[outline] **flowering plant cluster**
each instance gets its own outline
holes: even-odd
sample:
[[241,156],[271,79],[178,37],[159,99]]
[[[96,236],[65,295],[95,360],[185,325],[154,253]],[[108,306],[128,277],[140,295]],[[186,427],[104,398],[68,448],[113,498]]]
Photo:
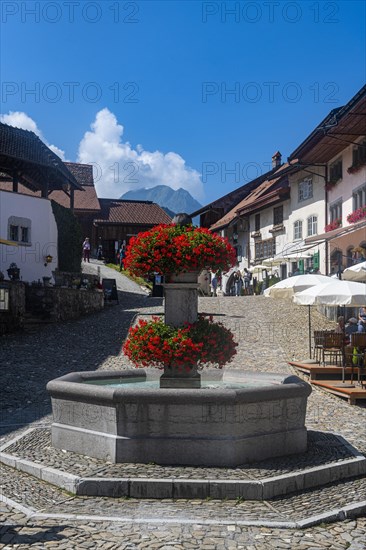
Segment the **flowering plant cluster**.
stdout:
[[350,166],[347,170],[347,171],[349,174],[353,174],[356,173],[362,169],[365,164],[365,162],[362,163]]
[[336,229],[342,225],[342,220],[341,218],[337,218],[325,226],[324,231],[327,232],[331,231],[335,229]]
[[236,262],[235,250],[226,239],[204,228],[196,228],[192,226],[170,225],[159,225],[148,231],[140,233],[137,237],[132,238],[127,249],[124,267],[136,275],[144,275],[155,272],[162,274],[173,273],[180,273],[186,271],[200,271],[206,268],[216,271],[220,270],[225,271],[229,270]]
[[123,347],[123,351],[136,366],[153,366],[161,368],[165,366],[173,366],[179,369],[191,369],[194,365],[202,366],[206,364],[214,364],[220,367],[229,362],[236,353],[237,343],[234,342],[232,332],[221,324],[213,322],[212,317],[207,318],[200,316],[197,322],[178,328],[166,325],[162,319],[154,316],[152,322],[140,319],[136,325],[130,329],[127,339]]
[[366,216],[366,206],[364,206],[359,208],[347,216],[347,221],[350,223],[355,223],[365,218]]

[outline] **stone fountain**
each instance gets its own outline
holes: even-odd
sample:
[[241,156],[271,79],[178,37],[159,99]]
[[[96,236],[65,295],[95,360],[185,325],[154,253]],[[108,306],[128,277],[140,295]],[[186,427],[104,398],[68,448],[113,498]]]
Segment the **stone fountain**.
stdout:
[[[251,374],[246,371],[207,369],[201,375],[193,370],[189,375],[166,370],[162,377],[153,369],[135,369],[107,372],[82,372],[72,373],[49,382],[47,388],[52,399],[53,418],[52,431],[52,443],[55,447],[114,462],[151,463],[177,465],[232,467],[273,457],[305,452],[307,448],[307,431],[305,425],[307,400],[312,388],[298,377],[273,374]],[[194,322],[197,318],[198,306],[198,293],[197,274],[185,273],[169,278],[165,285],[165,322],[180,327],[184,321]]]

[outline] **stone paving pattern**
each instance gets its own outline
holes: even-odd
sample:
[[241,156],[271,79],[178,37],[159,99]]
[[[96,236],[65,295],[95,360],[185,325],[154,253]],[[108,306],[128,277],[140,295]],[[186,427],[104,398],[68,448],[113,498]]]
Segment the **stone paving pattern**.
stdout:
[[[269,548],[308,549],[322,548],[359,550],[366,548],[366,518],[317,525],[306,529],[289,529],[265,525],[265,521],[284,523],[308,517],[366,499],[366,479],[358,479],[268,502],[214,501],[163,501],[74,497],[23,473],[0,466],[1,495],[17,504],[0,503],[0,548],[9,549],[44,548],[73,549],[80,548],[121,549],[220,549],[241,548],[261,550]],[[77,321],[44,327],[31,333],[1,337],[0,360],[2,380],[0,434],[1,445],[31,426],[48,427],[51,421],[50,401],[44,387],[49,380],[75,370],[132,368],[127,359],[120,354],[122,342],[137,314],[149,316],[163,311],[161,299],[150,298],[138,287],[119,274],[102,266],[104,276],[116,278],[120,292],[120,305],[107,307],[103,312]],[[308,357],[307,328],[307,309],[286,302],[257,297],[199,298],[199,311],[213,314],[233,330],[240,347],[231,367],[271,372],[294,373],[286,361]],[[307,423],[309,429],[339,433],[366,455],[366,406],[351,406],[341,399],[314,388],[309,400]],[[334,326],[313,310],[312,321],[314,329]],[[29,515],[18,506],[35,509],[34,515]],[[89,272],[95,270],[97,263],[86,266]],[[259,525],[245,525],[256,520]]]
[[199,479],[244,480],[263,479],[302,471],[308,468],[333,463],[354,458],[354,452],[335,435],[320,432],[308,431],[308,450],[300,456],[296,455],[265,460],[255,464],[249,464],[234,468],[217,468],[160,466],[154,463],[144,464],[107,464],[102,460],[56,449],[51,444],[51,433],[50,428],[38,428],[7,447],[4,452],[7,454],[60,470],[77,476],[90,477],[113,477],[126,478],[135,477],[162,479],[170,478]]

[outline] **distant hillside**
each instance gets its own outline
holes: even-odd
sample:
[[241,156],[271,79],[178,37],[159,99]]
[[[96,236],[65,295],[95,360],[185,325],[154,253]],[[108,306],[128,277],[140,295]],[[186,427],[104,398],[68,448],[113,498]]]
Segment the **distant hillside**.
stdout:
[[193,198],[189,192],[181,188],[177,190],[175,190],[165,185],[159,185],[152,188],[146,189],[140,189],[127,192],[120,197],[121,199],[136,200],[148,200],[156,203],[165,208],[167,212],[174,213],[179,213],[183,212],[187,213],[191,213],[199,209],[202,205],[198,201]]

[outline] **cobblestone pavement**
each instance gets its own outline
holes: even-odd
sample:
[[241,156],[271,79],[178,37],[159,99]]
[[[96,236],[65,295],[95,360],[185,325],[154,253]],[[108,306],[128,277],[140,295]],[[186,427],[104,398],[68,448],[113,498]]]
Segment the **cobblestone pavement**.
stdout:
[[[318,525],[304,529],[289,529],[274,525],[280,512],[283,523],[306,509],[308,515],[320,513],[328,503],[336,505],[366,499],[366,480],[356,480],[323,489],[268,502],[214,501],[163,501],[74,497],[23,473],[1,466],[0,475],[2,482],[0,510],[0,548],[39,549],[47,548],[68,549],[88,548],[113,549],[223,549],[240,548],[262,550],[274,548],[309,550],[319,548],[362,550],[366,548],[366,518]],[[107,307],[102,312],[73,322],[46,326],[33,333],[17,334],[0,338],[0,359],[2,382],[0,430],[0,445],[10,440],[31,426],[49,426],[51,420],[49,399],[44,387],[49,380],[71,371],[103,369],[108,370],[132,367],[119,352],[129,326],[137,314],[149,316],[163,311],[161,299],[148,298],[142,289],[116,272],[102,266],[104,276],[116,278],[120,296],[120,305]],[[240,347],[231,368],[289,373],[293,372],[286,360],[307,356],[307,309],[285,302],[256,297],[201,298],[199,302],[200,311],[213,314],[233,330]],[[352,407],[339,398],[315,388],[309,399],[307,425],[309,429],[340,433],[366,455],[366,407],[357,405]],[[312,315],[313,328],[320,328],[331,325],[314,311]],[[86,266],[86,270],[97,270],[97,262]]]

